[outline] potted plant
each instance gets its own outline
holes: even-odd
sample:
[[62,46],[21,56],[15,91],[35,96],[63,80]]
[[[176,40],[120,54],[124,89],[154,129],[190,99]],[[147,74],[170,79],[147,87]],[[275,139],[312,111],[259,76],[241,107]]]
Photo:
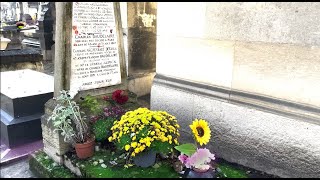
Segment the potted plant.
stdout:
[[119,149],[125,152],[127,161],[126,164],[130,164],[131,160],[133,160],[134,164],[141,167],[147,167],[151,166],[155,164],[156,156],[157,153],[167,154],[173,151],[173,149],[178,143],[177,139],[180,134],[178,128],[180,127],[175,117],[171,115],[164,111],[152,111],[146,108],[138,108],[138,109],[131,111],[126,112],[120,119],[115,121],[111,129],[113,134],[107,139],[111,142],[114,142]]
[[62,136],[64,137],[64,141],[72,144],[75,148],[78,158],[83,159],[87,158],[92,156],[94,152],[95,139],[94,135],[91,134],[87,124],[85,116],[82,116],[83,112],[81,112],[78,104],[74,101],[72,99],[68,91],[62,90],[60,96],[56,98],[57,104],[51,115],[48,119],[48,121],[52,121],[52,123],[55,129],[54,131],[60,131]]

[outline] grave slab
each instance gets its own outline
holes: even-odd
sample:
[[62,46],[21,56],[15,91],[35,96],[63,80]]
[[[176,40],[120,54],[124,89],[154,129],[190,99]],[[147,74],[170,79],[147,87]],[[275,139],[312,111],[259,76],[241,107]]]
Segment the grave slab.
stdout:
[[41,131],[41,117],[44,113],[44,105],[49,99],[53,97],[54,83],[54,79],[52,76],[39,72],[27,69],[24,70],[1,72],[1,140],[10,148],[26,143],[38,140],[42,138]]

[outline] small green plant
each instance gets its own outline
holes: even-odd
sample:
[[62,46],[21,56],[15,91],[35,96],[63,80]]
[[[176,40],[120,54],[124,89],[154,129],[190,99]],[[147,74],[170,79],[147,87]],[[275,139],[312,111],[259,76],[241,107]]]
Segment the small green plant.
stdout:
[[60,96],[56,98],[57,102],[57,104],[51,115],[48,119],[48,121],[52,121],[53,126],[55,127],[55,131],[61,131],[61,135],[64,137],[64,141],[67,142],[74,144],[77,143],[83,143],[87,141],[90,136],[89,129],[87,124],[85,120],[85,116],[80,115],[84,112],[80,112],[80,109],[78,105],[75,101],[73,101],[69,94],[70,93],[62,89]]
[[80,104],[82,106],[80,107],[86,108],[90,110],[90,113],[95,114],[101,114],[102,112],[102,108],[100,107],[100,103],[98,101],[96,97],[89,95],[87,95]]
[[97,141],[103,141],[107,139],[111,134],[111,127],[112,127],[115,120],[114,118],[108,117],[104,119],[100,119],[96,121],[93,125],[93,132]]

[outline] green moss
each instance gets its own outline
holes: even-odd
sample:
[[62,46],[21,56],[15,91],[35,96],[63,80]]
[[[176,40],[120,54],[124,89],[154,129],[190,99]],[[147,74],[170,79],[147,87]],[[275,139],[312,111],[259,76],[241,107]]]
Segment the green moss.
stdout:
[[[117,157],[119,157],[119,154],[112,154],[108,151],[99,152],[95,152],[94,156],[86,160],[80,160],[75,157],[70,158],[73,164],[78,164],[84,177],[91,178],[155,178],[159,177],[174,178],[178,178],[179,174],[175,171],[169,162],[161,162],[156,165],[152,167],[144,168],[134,166],[126,168],[122,166],[115,166],[109,163],[109,162],[113,160]],[[103,164],[107,165],[105,168],[100,165],[103,163],[99,163],[96,165],[94,165],[94,161],[99,162],[99,160],[104,160]],[[119,162],[119,160],[116,161]]]
[[68,169],[61,165],[59,165],[56,163],[46,155],[43,151],[39,151],[38,153],[34,154],[34,155],[29,161],[30,170],[40,177],[47,178],[75,178],[76,176]]
[[[74,165],[79,167],[84,178],[156,178],[160,177],[171,178],[178,178],[182,176],[173,170],[172,164],[166,161],[158,162],[153,167],[143,168],[134,166],[127,168],[120,166],[116,165],[116,166],[110,164],[109,162],[118,158],[116,161],[120,164],[119,157],[120,154],[112,153],[108,150],[102,150],[104,151],[95,152],[94,156],[85,160],[81,160],[77,158],[75,154],[68,157]],[[40,151],[41,152],[36,153],[34,157],[29,160],[30,168],[34,173],[40,177],[49,178],[75,178],[76,176],[67,168],[63,166],[58,165],[54,165],[54,161],[47,156],[44,152]],[[220,162],[216,165],[221,171],[217,174],[221,178],[248,178],[246,171],[240,168],[235,167],[235,166],[225,162]],[[99,161],[103,160],[103,162],[107,167],[102,167]],[[96,161],[96,165],[93,163]],[[122,159],[122,164],[124,161]]]
[[229,178],[248,178],[248,176],[244,170],[240,169],[228,164],[223,162],[224,163],[219,163],[218,162],[217,167],[220,168],[221,172],[219,174],[220,177]]

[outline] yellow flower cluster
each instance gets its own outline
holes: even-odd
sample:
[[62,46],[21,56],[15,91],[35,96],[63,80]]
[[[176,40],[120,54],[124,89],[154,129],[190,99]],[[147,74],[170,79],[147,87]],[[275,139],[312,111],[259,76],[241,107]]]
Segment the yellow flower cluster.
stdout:
[[130,136],[130,140],[125,144],[123,148],[133,156],[151,147],[152,143],[156,141],[163,142],[167,142],[173,146],[178,144],[177,136],[180,136],[178,128],[180,128],[175,117],[171,115],[164,111],[152,111],[146,108],[139,108],[133,111],[129,111],[122,116],[120,120],[115,121],[113,127],[111,128],[112,132],[112,136],[108,138],[109,142],[120,142],[122,137],[126,135]]

